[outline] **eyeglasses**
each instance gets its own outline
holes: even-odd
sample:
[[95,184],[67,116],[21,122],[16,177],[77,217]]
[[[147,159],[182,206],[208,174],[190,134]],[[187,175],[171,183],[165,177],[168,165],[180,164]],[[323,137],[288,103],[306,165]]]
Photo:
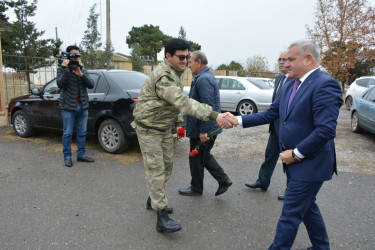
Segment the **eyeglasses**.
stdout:
[[285,58],[278,58],[278,60],[276,61],[281,62],[285,62],[289,59]]
[[187,56],[183,55],[179,55],[173,54],[178,57],[180,61],[184,61],[186,59],[187,61],[190,57],[190,55],[185,55]]

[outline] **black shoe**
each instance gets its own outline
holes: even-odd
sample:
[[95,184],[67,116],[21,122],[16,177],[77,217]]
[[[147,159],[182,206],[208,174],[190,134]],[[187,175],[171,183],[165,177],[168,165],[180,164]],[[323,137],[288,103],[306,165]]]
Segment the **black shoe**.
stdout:
[[180,189],[178,190],[179,194],[189,196],[201,196],[202,194],[203,193],[198,193],[193,191],[191,187],[187,187],[189,188]]
[[219,185],[218,189],[215,194],[215,196],[221,195],[221,194],[225,193],[232,184],[232,181],[228,178],[224,183],[220,184]]
[[[146,204],[146,209],[152,210],[151,201],[150,197],[148,197]],[[165,209],[169,215],[170,214],[173,212],[173,208],[170,206],[168,204],[166,208],[165,206]]]
[[285,199],[285,195],[279,195],[278,198],[278,200],[284,200]]
[[81,157],[77,157],[77,161],[80,162],[94,162],[94,159],[91,158],[86,156],[79,156]]
[[73,166],[72,159],[70,158],[65,158],[64,161],[66,167],[72,167]]
[[253,189],[260,188],[261,188],[262,191],[265,191],[269,188],[267,187],[266,187],[263,185],[258,181],[254,182],[256,183],[248,183],[250,182],[245,183],[245,187],[246,186]]
[[176,223],[171,219],[170,219],[166,210],[164,209],[160,211],[157,211],[157,219],[156,230],[161,232],[170,233],[172,233],[181,230],[181,225]]

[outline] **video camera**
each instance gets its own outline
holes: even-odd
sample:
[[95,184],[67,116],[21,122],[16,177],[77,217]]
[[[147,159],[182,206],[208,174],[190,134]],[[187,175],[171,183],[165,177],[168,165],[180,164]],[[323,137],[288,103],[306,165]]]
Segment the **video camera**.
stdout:
[[71,61],[69,61],[68,68],[71,70],[80,67],[80,69],[82,69],[82,65],[80,65],[78,61],[74,61],[69,59],[73,58],[77,58],[81,56],[80,55],[79,53],[73,53],[61,52],[60,56],[58,58],[58,63],[60,66],[62,62],[67,59]]

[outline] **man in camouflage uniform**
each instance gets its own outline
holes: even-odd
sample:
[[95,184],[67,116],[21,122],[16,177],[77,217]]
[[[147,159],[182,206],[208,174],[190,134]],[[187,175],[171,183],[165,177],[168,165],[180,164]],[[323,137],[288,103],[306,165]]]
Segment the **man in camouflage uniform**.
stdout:
[[146,81],[142,89],[133,113],[134,117],[133,126],[136,130],[143,158],[145,170],[147,186],[149,194],[147,206],[157,211],[157,220],[156,229],[162,232],[171,233],[180,230],[181,226],[169,218],[168,214],[174,210],[168,205],[168,201],[165,195],[165,188],[173,167],[174,145],[174,141],[171,128],[174,123],[178,127],[182,121],[182,114],[193,116],[204,121],[213,120],[231,127],[230,123],[224,115],[213,110],[211,106],[201,103],[189,98],[183,92],[183,83],[181,79],[186,66],[189,55],[190,44],[181,39],[171,38],[165,46],[165,60],[156,67]]

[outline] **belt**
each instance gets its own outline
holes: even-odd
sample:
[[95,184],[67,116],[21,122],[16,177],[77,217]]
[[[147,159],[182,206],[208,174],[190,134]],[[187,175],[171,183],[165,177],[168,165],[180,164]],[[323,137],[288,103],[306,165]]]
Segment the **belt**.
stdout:
[[147,129],[151,129],[156,130],[161,132],[165,132],[169,130],[163,130],[155,128],[149,127],[135,120],[134,121],[136,125],[141,127],[142,128]]

